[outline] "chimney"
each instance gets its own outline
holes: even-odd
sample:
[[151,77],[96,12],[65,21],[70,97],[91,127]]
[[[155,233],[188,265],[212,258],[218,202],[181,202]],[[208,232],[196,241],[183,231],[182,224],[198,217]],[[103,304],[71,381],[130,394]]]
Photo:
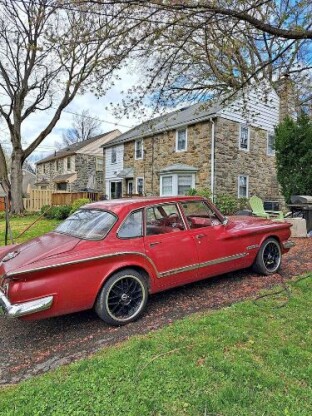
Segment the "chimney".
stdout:
[[279,117],[279,121],[281,122],[288,116],[292,118],[297,118],[297,99],[295,86],[289,75],[290,74],[285,73],[276,83],[276,90],[279,96],[280,100]]

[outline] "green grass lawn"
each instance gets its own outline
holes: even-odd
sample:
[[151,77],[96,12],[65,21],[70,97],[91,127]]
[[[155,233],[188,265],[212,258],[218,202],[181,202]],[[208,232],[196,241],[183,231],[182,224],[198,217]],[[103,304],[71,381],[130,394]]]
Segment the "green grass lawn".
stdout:
[[145,336],[135,337],[114,347],[107,348],[93,357],[22,383],[17,386],[0,389],[0,415],[75,415],[142,416],[147,415],[180,416],[184,415],[197,416],[232,416],[255,415],[311,416],[312,409],[312,273],[304,277],[290,284],[292,295],[283,308],[284,299],[282,295],[264,297],[257,302],[249,301],[235,304],[222,310],[194,315]]
[[[43,218],[41,218],[16,241],[15,241],[16,237],[30,225],[32,224],[39,218],[40,214],[32,214],[34,215],[18,216],[13,216],[10,220],[10,224],[14,241],[20,243],[41,235],[54,229],[61,221],[55,220],[50,220]],[[2,214],[0,218],[0,246],[4,245],[5,239],[5,220]],[[8,244],[10,244],[10,240],[8,237]]]

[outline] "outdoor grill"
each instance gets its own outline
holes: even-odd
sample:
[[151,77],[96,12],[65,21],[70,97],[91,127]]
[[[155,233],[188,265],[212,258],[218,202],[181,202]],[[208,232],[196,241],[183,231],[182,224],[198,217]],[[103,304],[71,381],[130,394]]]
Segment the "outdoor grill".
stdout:
[[307,232],[310,232],[312,229],[312,196],[300,195],[294,195],[292,196],[291,197],[291,202],[288,206],[292,213],[293,218],[294,217],[300,217],[305,219],[306,221],[307,228]]

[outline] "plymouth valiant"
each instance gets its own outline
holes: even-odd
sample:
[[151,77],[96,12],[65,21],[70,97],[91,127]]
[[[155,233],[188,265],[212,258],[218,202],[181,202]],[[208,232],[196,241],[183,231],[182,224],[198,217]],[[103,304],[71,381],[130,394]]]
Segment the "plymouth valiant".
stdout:
[[206,278],[253,266],[256,272],[266,275],[277,273],[281,265],[282,255],[294,245],[290,240],[290,224],[251,216],[235,216],[227,218],[207,199],[200,197],[181,197],[134,198],[96,202],[84,206],[64,221],[53,231],[22,244],[0,247],[0,313],[8,317],[16,317],[29,320],[46,318],[94,308],[100,318],[110,325],[122,325],[137,319],[143,312],[150,294]]

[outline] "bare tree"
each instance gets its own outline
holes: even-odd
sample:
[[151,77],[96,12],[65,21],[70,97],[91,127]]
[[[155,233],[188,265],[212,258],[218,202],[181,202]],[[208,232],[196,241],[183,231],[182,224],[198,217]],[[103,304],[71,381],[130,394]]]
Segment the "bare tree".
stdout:
[[73,116],[73,120],[71,128],[64,133],[63,134],[61,146],[68,146],[74,143],[83,141],[100,134],[102,125],[101,121],[90,115],[89,110],[82,110],[81,114],[77,114]]
[[[149,21],[152,34],[137,50],[135,57],[141,64],[139,68],[145,76],[140,78],[140,85],[136,89],[137,103],[146,102],[147,95],[155,107],[175,106],[181,102],[199,101],[226,93],[231,94],[250,84],[264,80],[272,84],[285,73],[290,74],[295,83],[299,84],[300,102],[308,105],[311,101],[312,69],[312,4],[307,0],[290,2],[286,0],[272,1],[262,0],[226,0],[214,2],[200,0],[172,1],[130,1],[138,12],[133,18]],[[133,89],[125,103],[133,99]],[[151,20],[149,16],[151,10],[155,11]]]
[[[12,146],[11,165],[11,177],[12,211],[17,213],[23,211],[22,194],[22,165],[25,160],[48,135],[53,129],[60,117],[62,112],[72,101],[77,94],[87,90],[101,96],[110,86],[114,70],[119,68],[122,62],[141,39],[140,33],[131,38],[128,33],[136,30],[137,22],[130,22],[126,19],[129,12],[128,6],[118,5],[103,1],[100,5],[72,0],[65,2],[61,0],[0,0],[0,114],[4,120],[8,129]],[[45,111],[49,109],[46,125],[24,149],[22,143],[22,128],[25,121],[31,114]]]

